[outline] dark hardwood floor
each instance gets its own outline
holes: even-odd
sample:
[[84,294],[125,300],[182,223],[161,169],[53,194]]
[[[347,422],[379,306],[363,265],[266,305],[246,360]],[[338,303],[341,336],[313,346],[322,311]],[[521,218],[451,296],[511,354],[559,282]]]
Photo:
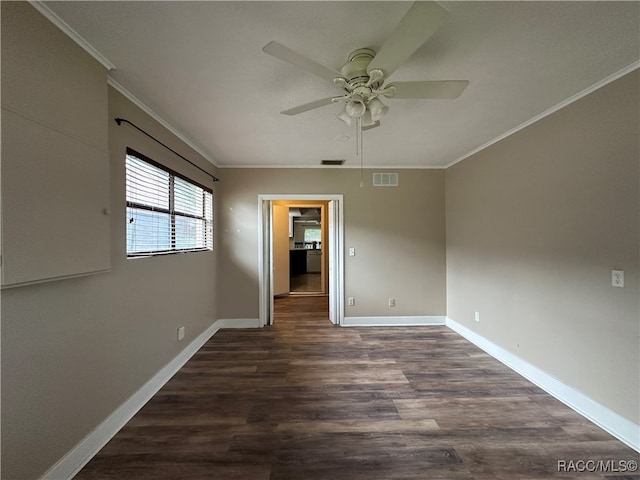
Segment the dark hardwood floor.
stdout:
[[275,325],[263,329],[219,331],[102,450],[78,475],[76,479],[349,480],[394,480],[399,479],[494,480],[573,478],[582,480],[603,479],[639,479],[638,472],[586,471],[595,469],[589,461],[613,461],[604,465],[620,470],[620,461],[639,460],[638,454],[445,327],[347,328],[332,326],[327,320],[327,297],[298,297],[277,299]]

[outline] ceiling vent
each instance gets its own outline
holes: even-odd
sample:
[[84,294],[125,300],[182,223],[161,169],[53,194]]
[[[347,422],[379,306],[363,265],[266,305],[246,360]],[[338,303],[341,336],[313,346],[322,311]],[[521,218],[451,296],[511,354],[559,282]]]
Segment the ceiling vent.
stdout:
[[329,166],[340,166],[344,164],[345,160],[341,159],[337,159],[335,160],[322,160],[321,163],[322,165]]
[[398,187],[398,173],[373,173],[373,186],[380,187]]

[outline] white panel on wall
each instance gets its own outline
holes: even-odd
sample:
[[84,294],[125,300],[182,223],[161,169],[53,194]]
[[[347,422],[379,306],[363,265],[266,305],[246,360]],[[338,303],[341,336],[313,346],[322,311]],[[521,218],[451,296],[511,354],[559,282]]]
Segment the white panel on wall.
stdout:
[[106,153],[7,110],[2,108],[2,211],[2,286],[9,286],[103,271],[110,268],[110,230],[108,178],[110,169]]

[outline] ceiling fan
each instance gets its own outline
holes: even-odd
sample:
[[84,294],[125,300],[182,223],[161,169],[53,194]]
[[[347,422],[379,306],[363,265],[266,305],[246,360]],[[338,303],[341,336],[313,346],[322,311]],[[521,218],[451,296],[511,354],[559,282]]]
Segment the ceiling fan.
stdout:
[[344,94],[314,101],[280,112],[286,115],[295,115],[334,103],[343,103],[343,109],[337,117],[350,125],[353,119],[357,120],[362,129],[373,128],[380,125],[380,121],[389,109],[380,98],[423,99],[454,99],[459,97],[470,82],[466,80],[384,82],[445,22],[448,12],[435,2],[415,1],[377,53],[367,48],[358,49],[348,56],[348,63],[342,67],[340,72],[320,64],[274,41],[264,46],[262,50],[266,53],[303,69],[331,82],[343,90]]

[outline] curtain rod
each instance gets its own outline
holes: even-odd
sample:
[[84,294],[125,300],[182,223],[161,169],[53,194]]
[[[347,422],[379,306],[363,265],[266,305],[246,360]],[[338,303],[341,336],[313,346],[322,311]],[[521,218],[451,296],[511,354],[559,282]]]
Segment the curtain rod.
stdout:
[[118,117],[114,119],[118,126],[123,122],[127,123],[153,140],[161,145],[190,164],[203,172],[212,178],[213,181],[215,182],[219,181],[219,179],[182,155],[148,133],[130,121],[123,118]]

